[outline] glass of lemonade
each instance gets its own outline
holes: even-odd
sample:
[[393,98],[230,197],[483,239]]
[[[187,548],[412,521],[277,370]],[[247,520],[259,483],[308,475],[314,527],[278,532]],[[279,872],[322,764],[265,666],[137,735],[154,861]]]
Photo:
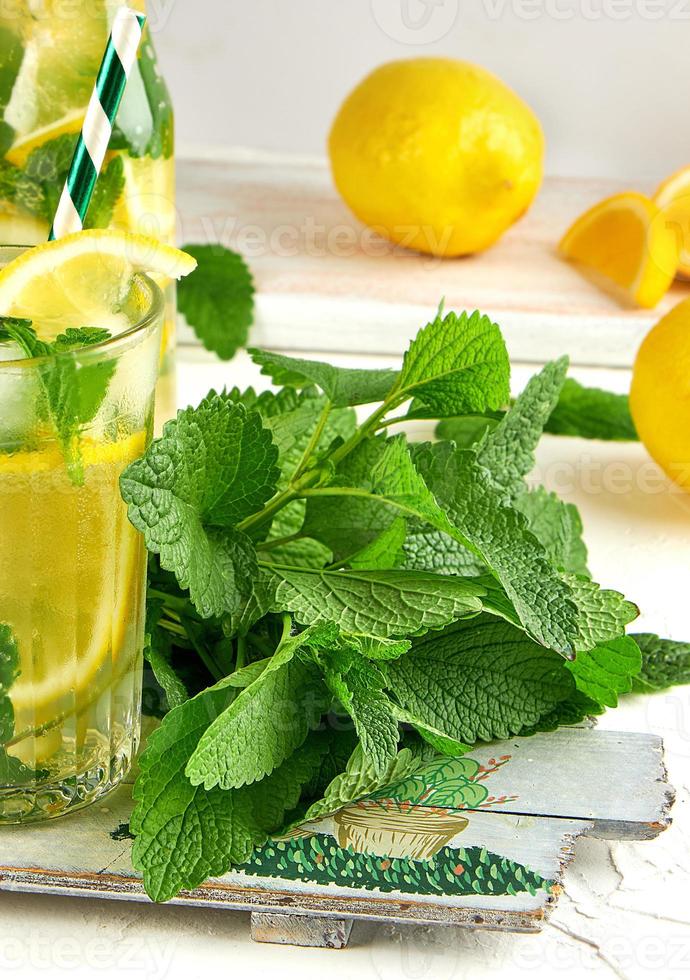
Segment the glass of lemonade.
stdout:
[[[0,5],[0,244],[33,245],[46,240],[117,8],[126,4],[145,14],[146,0],[14,0]],[[159,70],[148,27],[122,101],[99,184],[100,202],[92,203],[85,227],[108,227],[147,235],[165,244],[174,244],[176,227],[173,109],[165,82]],[[176,407],[174,362],[176,310],[175,285],[167,287],[156,412],[160,421],[174,416]]]
[[[128,464],[144,452],[152,436],[154,403],[165,303],[159,287],[145,276],[135,276],[123,307],[104,324],[112,337],[99,344],[59,355],[64,382],[86,399],[95,379],[104,393],[91,420],[80,428],[68,448],[49,411],[45,372],[54,366],[56,357],[27,359],[9,342],[0,343],[0,823],[16,823],[56,816],[93,802],[117,785],[129,769],[139,739],[146,562],[144,542],[128,521],[119,490],[119,477]],[[0,265],[10,261],[15,250],[0,250]]]

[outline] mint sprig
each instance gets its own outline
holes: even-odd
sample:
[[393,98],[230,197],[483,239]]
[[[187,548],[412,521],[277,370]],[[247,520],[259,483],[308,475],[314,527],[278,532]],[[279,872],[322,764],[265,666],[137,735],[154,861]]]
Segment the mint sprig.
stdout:
[[52,423],[62,448],[70,478],[77,485],[83,482],[83,472],[79,442],[79,431],[95,418],[106,396],[116,365],[114,360],[105,358],[92,363],[87,358],[82,362],[74,353],[104,342],[111,336],[108,330],[92,327],[70,328],[50,342],[39,339],[30,320],[0,316],[0,342],[13,341],[25,357],[42,359],[36,369],[40,384],[43,403],[38,408]]
[[[565,390],[566,359],[549,364],[510,405],[508,356],[498,327],[481,314],[439,314],[412,342],[399,371],[343,369],[321,362],[253,350],[253,359],[281,390],[258,395],[252,390],[214,393],[167,425],[163,435],[121,478],[131,521],[142,531],[151,554],[149,656],[174,707],[148,745],[136,789],[134,860],[152,897],[163,900],[243,861],[252,848],[284,825],[321,817],[358,798],[375,797],[440,757],[461,755],[476,741],[549,731],[602,712],[630,690],[646,658],[625,631],[639,610],[619,593],[601,588],[589,575],[578,510],[545,489],[527,484],[537,445]],[[387,436],[391,423],[415,417],[441,418],[459,437],[416,446],[403,435]],[[687,651],[667,650],[641,683],[661,685],[687,668]],[[175,673],[192,699],[182,701]]]

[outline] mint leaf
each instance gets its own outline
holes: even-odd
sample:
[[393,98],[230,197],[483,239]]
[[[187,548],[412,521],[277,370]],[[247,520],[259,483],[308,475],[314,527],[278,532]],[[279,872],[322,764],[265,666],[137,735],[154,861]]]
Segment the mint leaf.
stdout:
[[87,357],[82,362],[74,353],[104,342],[110,338],[109,330],[90,327],[70,328],[49,343],[39,339],[30,321],[16,318],[0,317],[0,340],[7,339],[13,340],[28,358],[45,358],[38,371],[47,414],[52,421],[64,452],[70,477],[77,485],[83,481],[82,465],[77,439],[80,428],[95,418],[105,398],[115,370],[115,361],[100,358],[92,363]]
[[47,216],[49,208],[46,202],[46,194],[42,184],[28,176],[24,171],[5,160],[0,160],[0,198],[16,206],[22,210],[45,220],[50,220]]
[[436,752],[448,756],[459,756],[470,750],[470,746],[448,736],[443,732],[419,718],[412,713],[396,705],[395,712],[398,721],[411,725],[424,741],[428,743]]
[[473,576],[482,574],[486,569],[482,561],[464,545],[447,534],[432,528],[420,521],[409,521],[407,525],[407,531],[403,549],[404,558],[398,567],[406,569],[415,569],[433,572],[444,575],[460,575]]
[[301,403],[294,409],[264,418],[264,423],[271,433],[279,454],[279,466],[282,473],[279,488],[283,488],[295,473],[314,435],[318,437],[311,450],[314,455],[322,449],[328,449],[335,439],[345,439],[353,433],[356,427],[356,420],[353,412],[349,409],[336,409],[329,413],[328,417],[320,433],[315,432],[322,412],[326,404],[326,399],[310,397],[301,399]]
[[587,575],[587,549],[582,536],[583,532],[582,522],[576,505],[561,501],[554,493],[550,493],[543,487],[538,487],[519,496],[515,502],[515,506],[526,518],[530,530],[542,545],[555,566],[560,569],[582,575]]
[[630,411],[627,395],[613,393],[597,388],[588,388],[573,379],[567,379],[563,387],[558,403],[545,427],[545,431],[552,434],[604,440],[637,441],[638,437]]
[[393,705],[384,691],[384,678],[378,667],[351,650],[342,649],[322,658],[325,681],[330,690],[353,720],[365,758],[371,761],[373,771],[378,778],[384,775],[396,755],[399,738],[398,722]]
[[579,631],[577,609],[569,586],[560,578],[537,539],[529,532],[525,518],[514,509],[507,507],[471,451],[454,449],[451,443],[421,446],[415,455],[415,463],[436,499],[467,543],[500,582],[512,602],[525,629],[542,644],[566,655],[573,652]]
[[533,469],[535,462],[534,454],[547,422],[556,404],[565,380],[568,367],[568,358],[549,363],[539,374],[533,376],[515,402],[496,427],[486,433],[477,450],[477,459],[480,465],[487,469],[495,486],[510,500],[524,488],[524,479]]
[[84,229],[91,229],[108,228],[111,224],[117,203],[125,190],[125,177],[123,160],[121,156],[116,156],[103,168],[96,183],[84,224]]
[[196,271],[178,283],[178,308],[201,341],[205,348],[215,353],[223,360],[230,360],[240,347],[245,347],[254,316],[254,284],[251,273],[242,256],[218,244],[214,245],[184,245],[183,250],[197,259],[198,265]]
[[440,313],[436,319],[420,331],[405,355],[397,389],[407,397],[416,397],[439,417],[477,413],[499,409],[509,401],[510,366],[505,345],[498,326],[487,317],[475,312],[468,316],[465,312],[458,315],[450,313],[443,319]]
[[639,673],[642,663],[642,658],[637,644],[631,637],[621,636],[598,646],[588,652],[580,652],[575,659],[565,664],[575,678],[577,688],[586,696],[601,705],[616,707],[618,703],[618,696],[632,691],[633,677]]
[[394,521],[402,515],[430,524],[445,533],[456,535],[456,530],[438,505],[413,463],[404,435],[388,440],[381,438],[367,440],[345,459],[328,488],[313,491],[309,496],[303,532],[324,541],[333,551],[336,561],[341,561],[370,547],[384,534],[388,535]]
[[327,623],[320,627],[313,627],[298,636],[286,639],[260,673],[212,723],[203,735],[186,768],[186,774],[193,785],[203,785],[207,790],[219,785],[223,789],[237,788],[260,780],[284,762],[304,741],[329,703],[322,686],[319,674],[313,664],[302,662],[296,655],[300,649],[312,646],[320,647],[335,642],[339,631]]
[[621,636],[627,625],[639,616],[639,609],[621,594],[615,591],[601,589],[599,585],[587,577],[565,574],[563,579],[568,583],[577,605],[579,614],[578,619],[579,627],[576,647],[578,651],[589,651],[603,644],[607,644]]
[[[502,416],[497,412],[498,417],[492,417],[480,415],[470,415],[445,419],[440,421],[436,427],[435,433],[438,439],[451,441],[455,443],[458,448],[464,448],[468,449],[476,447],[483,439],[487,433],[491,433],[498,425]],[[408,413],[408,417],[417,417],[416,413],[412,410]]]
[[256,569],[253,544],[233,526],[259,509],[275,492],[279,472],[276,467],[277,453],[268,431],[263,428],[260,416],[213,393],[196,409],[186,409],[165,426],[163,436],[152,445],[144,456],[128,467],[121,479],[121,489],[133,525],[144,534],[148,550],[159,554],[162,567],[174,573],[182,589],[189,589],[191,600],[205,618],[239,610],[243,595],[249,594]]
[[292,610],[300,623],[311,624],[333,621],[345,632],[385,638],[401,638],[430,629],[437,629],[457,619],[477,614],[482,608],[481,596],[486,592],[481,586],[461,579],[411,571],[333,571],[299,570],[276,567],[270,570],[264,566],[263,576],[274,592],[273,611]]
[[237,691],[216,686],[167,714],[159,728],[149,736],[146,748],[139,761],[140,771],[134,790],[135,808],[129,825],[136,836],[132,858],[135,867],[142,872],[147,893],[155,901],[167,901],[183,888],[194,889],[209,877],[223,875],[230,866],[247,860],[253,849],[279,828],[287,812],[296,806],[303,786],[312,780],[328,747],[326,740],[315,734],[291,757],[269,776],[254,785],[228,791],[217,788],[209,791],[192,785],[184,773],[190,758],[210,722],[229,706]]
[[562,658],[555,652],[544,649],[519,630],[497,619],[484,615],[470,622],[457,623],[443,631],[414,641],[412,650],[405,657],[386,663],[383,669],[389,686],[404,709],[445,736],[463,743],[511,737],[525,726],[538,724],[540,718],[569,696],[575,686]]
[[4,745],[14,734],[14,713],[9,694],[11,688],[19,673],[19,652],[16,640],[8,624],[0,622],[0,746]]
[[384,400],[393,387],[398,376],[396,372],[387,370],[369,370],[338,368],[324,362],[289,357],[279,354],[251,348],[249,353],[253,361],[262,368],[262,374],[270,377],[274,384],[303,388],[316,384],[336,407],[355,406]]
[[403,519],[398,517],[373,541],[348,560],[349,567],[356,569],[389,569],[403,566],[405,560],[404,545],[407,535],[407,524]]
[[630,637],[636,642],[641,653],[642,662],[640,674],[633,678],[633,691],[645,693],[663,690],[678,684],[690,683],[690,644],[661,638],[655,634],[641,633]]
[[14,141],[14,131],[4,118],[24,56],[24,49],[19,35],[3,25],[0,29],[0,49],[3,53],[2,60],[0,64],[0,121],[0,156],[4,156]]
[[48,777],[47,771],[34,771],[17,758],[8,754],[6,746],[14,734],[15,721],[13,705],[9,695],[10,689],[20,673],[20,664],[19,649],[13,633],[8,624],[0,622],[0,785],[11,786],[26,785]]
[[49,223],[55,214],[78,139],[76,134],[66,133],[42,144],[31,152],[24,167],[25,176],[38,184],[42,190],[41,210],[34,212]]

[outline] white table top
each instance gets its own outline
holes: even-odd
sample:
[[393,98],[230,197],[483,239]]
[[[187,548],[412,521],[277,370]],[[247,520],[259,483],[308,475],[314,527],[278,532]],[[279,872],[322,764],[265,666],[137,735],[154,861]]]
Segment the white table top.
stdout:
[[[80,899],[67,899],[0,892],[0,976],[25,980],[41,978],[163,980],[201,976],[242,976],[244,972],[309,980],[328,976],[334,980],[442,980],[529,975],[533,980],[582,977],[669,978],[689,975],[690,961],[690,686],[650,697],[631,697],[599,722],[605,728],[656,732],[665,738],[670,779],[678,791],[673,827],[652,842],[621,843],[581,839],[565,879],[566,889],[553,916],[540,935],[525,936],[437,927],[391,927],[357,923],[348,950],[336,951],[261,945],[250,942],[248,914]],[[660,476],[639,445],[619,445],[546,438],[539,454],[539,466],[547,482],[581,507],[593,572],[604,585],[618,588],[640,605],[643,613],[636,626],[679,639],[690,639],[686,561],[690,551],[690,497],[674,490]],[[198,401],[211,386],[263,384],[244,354],[224,366],[199,350],[184,349],[180,371],[181,404]],[[580,381],[624,391],[629,381],[626,371],[579,369],[572,372]],[[392,359],[369,356],[332,358],[340,363],[379,367]],[[531,372],[523,366],[514,372],[514,390],[518,390]]]

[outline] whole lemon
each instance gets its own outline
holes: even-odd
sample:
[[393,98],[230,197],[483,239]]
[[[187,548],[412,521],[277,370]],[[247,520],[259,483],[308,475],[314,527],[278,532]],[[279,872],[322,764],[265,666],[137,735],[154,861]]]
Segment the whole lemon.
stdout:
[[333,174],[338,190],[357,217],[396,243],[433,255],[456,256],[477,252],[489,247],[527,210],[540,185],[543,173],[544,140],[539,121],[529,107],[495,75],[478,66],[448,58],[421,58],[391,62],[378,68],[356,87],[341,107],[330,133],[329,148]]
[[630,396],[630,408],[639,436],[650,454],[672,480],[690,490],[690,298],[678,304],[653,327],[643,341],[635,359]]

